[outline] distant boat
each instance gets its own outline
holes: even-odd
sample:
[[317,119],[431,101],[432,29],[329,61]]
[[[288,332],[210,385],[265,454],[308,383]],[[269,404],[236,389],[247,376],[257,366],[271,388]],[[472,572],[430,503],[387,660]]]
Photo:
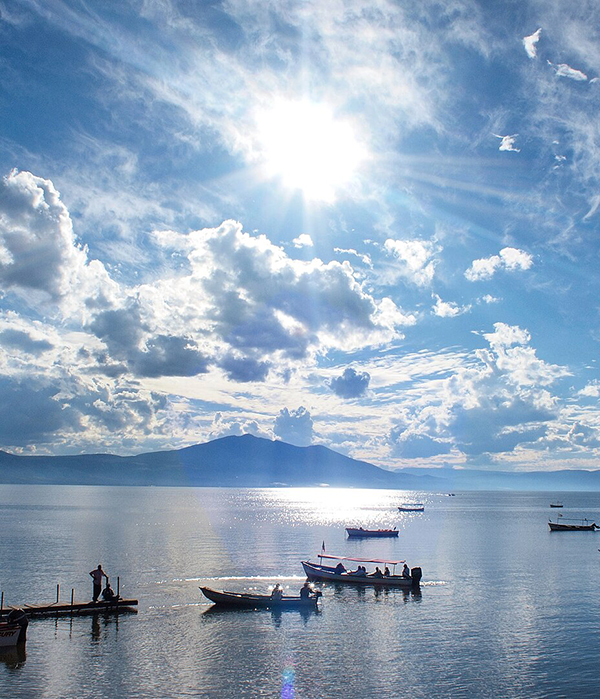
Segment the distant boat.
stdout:
[[553,508],[563,508],[563,504],[560,502],[558,501],[554,503],[550,503],[550,507]]
[[398,510],[402,512],[420,512],[424,511],[424,505],[421,503],[405,503],[398,507]]
[[551,519],[548,524],[551,531],[595,531],[596,529],[600,529],[594,522],[591,522],[586,518],[580,520],[570,519],[563,519],[560,514],[555,523]]
[[347,527],[346,531],[349,537],[356,538],[379,537],[397,537],[399,533],[397,529],[384,529],[370,530],[362,528],[351,528]]
[[265,595],[246,593],[240,593],[214,590],[207,587],[199,587],[205,597],[216,604],[233,607],[274,609],[289,608],[316,609],[318,600],[321,596],[321,592],[317,591],[307,598],[303,598],[299,596],[285,596],[280,599],[274,599],[269,595]]

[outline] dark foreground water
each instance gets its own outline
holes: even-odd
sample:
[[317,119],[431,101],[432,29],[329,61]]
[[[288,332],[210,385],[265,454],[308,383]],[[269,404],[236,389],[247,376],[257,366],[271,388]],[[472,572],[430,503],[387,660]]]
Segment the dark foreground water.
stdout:
[[[559,511],[548,508],[551,500],[563,499],[565,516],[600,517],[600,494],[458,493],[456,497],[389,491],[313,489],[256,490],[153,488],[0,486],[0,588],[9,604],[53,600],[60,582],[62,599],[88,599],[92,589],[88,572],[101,562],[114,583],[120,575],[122,595],[139,598],[139,614],[32,620],[29,627],[26,657],[0,656],[0,696],[17,698],[258,697],[599,697],[600,689],[600,533],[550,533],[546,522]],[[304,580],[299,560],[316,558],[324,539],[328,552],[365,557],[404,558],[423,569],[421,594],[324,585],[321,612],[214,611],[198,590],[200,583],[223,589],[267,591],[276,581],[295,594]],[[399,539],[355,541],[345,539],[344,525],[400,528]],[[419,500],[427,504],[424,514],[398,513],[398,503]]]

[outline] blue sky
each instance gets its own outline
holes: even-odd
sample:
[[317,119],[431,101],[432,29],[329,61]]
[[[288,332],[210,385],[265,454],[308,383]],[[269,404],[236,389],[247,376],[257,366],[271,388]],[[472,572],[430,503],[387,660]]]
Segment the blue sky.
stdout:
[[0,386],[0,449],[22,453],[114,452],[123,454],[184,446],[231,434],[251,433],[303,445],[318,443],[385,467],[417,466],[519,470],[597,467],[600,444],[599,316],[600,124],[600,9],[595,2],[405,2],[348,0],[252,2],[0,0]]

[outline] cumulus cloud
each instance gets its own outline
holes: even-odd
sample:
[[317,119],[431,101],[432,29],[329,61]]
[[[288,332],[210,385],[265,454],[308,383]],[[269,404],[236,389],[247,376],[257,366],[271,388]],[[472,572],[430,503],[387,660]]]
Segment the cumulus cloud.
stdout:
[[540,38],[542,30],[543,29],[539,28],[531,35],[527,36],[523,38],[523,44],[526,52],[529,58],[535,58],[537,55],[537,44]]
[[299,446],[307,446],[312,443],[313,433],[313,421],[309,411],[302,406],[292,411],[287,408],[283,408],[275,420],[273,431],[275,435],[283,441]]
[[389,442],[392,448],[392,455],[396,457],[408,459],[425,459],[436,456],[449,453],[453,446],[451,442],[434,438],[426,434],[418,433],[399,426],[392,429],[389,436]]
[[0,282],[4,288],[14,291],[31,302],[38,298],[68,305],[98,297],[105,298],[115,294],[116,288],[100,261],[88,261],[86,250],[76,244],[70,216],[52,182],[29,173],[15,170],[3,177],[0,183]]
[[419,286],[425,286],[431,283],[434,275],[436,262],[433,258],[435,254],[439,252],[438,248],[433,242],[424,240],[404,240],[386,239],[384,246],[387,253],[399,261],[401,274],[411,282]]
[[556,65],[548,61],[548,64],[555,70],[555,74],[560,77],[565,77],[577,81],[587,81],[587,75],[581,71],[573,68],[566,64],[560,64]]
[[499,146],[499,151],[505,151],[520,152],[520,149],[515,146],[515,142],[519,134],[507,135],[502,136],[497,134],[492,134],[497,138],[501,139],[501,142]]
[[214,417],[209,434],[210,440],[228,436],[240,436],[246,434],[251,434],[255,436],[268,439],[272,439],[272,435],[261,429],[256,420],[242,418],[225,415],[221,412],[217,412]]
[[268,374],[271,366],[270,362],[264,361],[260,361],[251,357],[238,357],[232,354],[228,354],[219,362],[219,366],[224,370],[229,378],[235,381],[242,382],[247,382],[264,381]]
[[365,394],[368,388],[370,380],[370,374],[366,372],[357,372],[354,368],[347,367],[341,376],[331,379],[329,385],[333,392],[338,396],[346,399],[359,397]]
[[36,355],[46,352],[54,347],[52,343],[45,339],[36,339],[28,332],[14,328],[8,328],[0,332],[0,346]]
[[469,311],[470,307],[469,305],[461,307],[454,302],[444,302],[438,295],[433,295],[436,300],[433,310],[434,315],[445,318],[458,316]]
[[310,235],[306,234],[302,234],[297,237],[292,241],[295,247],[298,248],[309,247],[313,247],[314,244]]
[[471,265],[465,272],[466,279],[470,281],[479,281],[491,278],[497,271],[502,270],[510,271],[527,270],[533,265],[533,257],[528,253],[522,250],[510,247],[501,249],[498,255],[494,255],[488,258],[481,258],[473,261]]

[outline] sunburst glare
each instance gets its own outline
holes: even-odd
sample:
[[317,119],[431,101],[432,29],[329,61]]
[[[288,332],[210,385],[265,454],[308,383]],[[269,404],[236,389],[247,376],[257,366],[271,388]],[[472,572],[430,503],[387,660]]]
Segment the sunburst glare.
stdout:
[[304,101],[280,101],[257,115],[258,138],[267,173],[271,177],[280,177],[287,188],[301,190],[306,199],[328,201],[335,199],[336,192],[350,181],[366,156],[366,150],[358,141],[351,124],[347,121],[337,118],[326,105]]

